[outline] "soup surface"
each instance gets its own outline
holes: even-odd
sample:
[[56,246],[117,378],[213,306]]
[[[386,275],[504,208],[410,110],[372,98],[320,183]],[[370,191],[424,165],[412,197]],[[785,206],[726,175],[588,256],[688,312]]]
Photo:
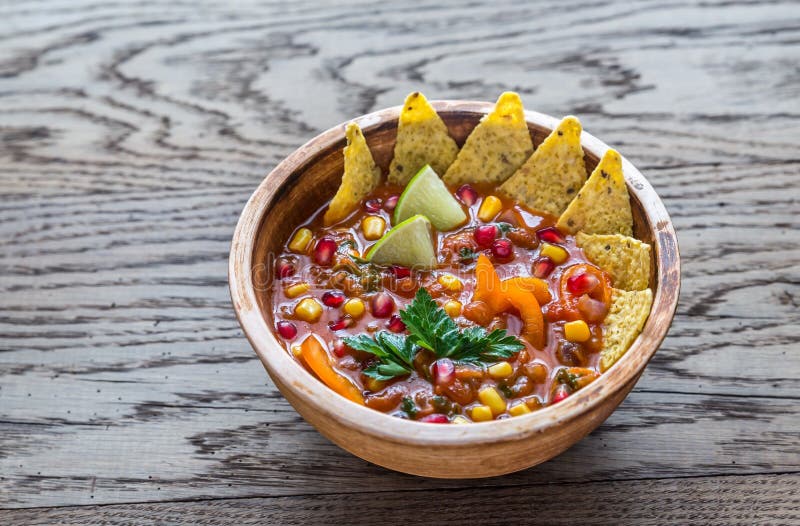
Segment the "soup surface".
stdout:
[[[603,345],[603,324],[611,299],[611,280],[606,273],[590,263],[572,237],[554,228],[557,218],[530,210],[496,193],[491,185],[474,184],[448,188],[466,214],[467,220],[453,230],[432,232],[436,261],[435,268],[414,269],[396,265],[378,265],[364,259],[370,247],[392,226],[392,214],[402,187],[384,182],[370,194],[361,207],[331,227],[322,226],[325,207],[309,215],[269,266],[276,272],[268,298],[277,335],[297,361],[334,390],[373,409],[404,418],[439,423],[466,423],[518,416],[558,402],[599,377],[599,353]],[[484,347],[484,351],[451,356],[426,348],[424,342],[403,320],[424,306],[431,319],[441,321],[443,311],[462,333],[482,326],[484,335],[513,337],[514,346]],[[406,342],[408,362],[382,358],[361,348],[365,337],[377,342]],[[500,282],[481,278],[481,271],[495,272]]]

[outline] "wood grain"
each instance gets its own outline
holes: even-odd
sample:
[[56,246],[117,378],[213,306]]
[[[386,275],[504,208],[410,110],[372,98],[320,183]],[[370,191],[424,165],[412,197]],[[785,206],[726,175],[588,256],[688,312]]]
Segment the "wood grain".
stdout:
[[[481,499],[475,499],[475,492],[467,490],[410,491],[402,493],[371,491],[348,497],[346,506],[341,506],[337,496],[310,496],[211,500],[195,502],[151,503],[40,510],[18,510],[7,513],[6,519],[30,525],[69,524],[142,524],[189,523],[198,525],[219,524],[267,524],[299,525],[325,523],[338,524],[385,524],[387,510],[392,510],[390,518],[398,523],[413,525],[443,524],[462,524],[465,516],[482,516],[482,524],[516,524],[532,522],[553,525],[585,524],[604,525],[632,524],[659,525],[666,523],[718,525],[787,524],[795,523],[800,502],[800,476],[796,475],[708,477],[576,484],[551,484],[524,489],[498,486],[481,491]],[[425,508],[409,507],[409,500],[418,496],[425,500]],[[565,494],[570,496],[572,507],[565,509],[561,499]],[[691,500],[693,506],[681,507],[674,504]]]
[[[664,488],[683,488],[682,476],[707,476],[718,509],[742,510],[742,492],[758,491],[766,510],[752,522],[791,523],[796,502],[781,500],[782,491],[795,492],[800,452],[800,313],[799,169],[800,121],[797,60],[800,10],[794,2],[609,2],[463,3],[438,0],[418,3],[300,2],[271,4],[208,2],[13,2],[0,7],[0,422],[0,508],[249,497],[287,498],[286,508],[313,509],[316,518],[342,518],[377,487],[400,495],[385,506],[413,509],[434,501],[426,491],[461,492],[453,504],[475,499],[478,484],[498,495],[538,495],[533,508],[565,506],[570,496],[581,495],[588,510],[610,510],[599,496],[610,480],[637,478],[615,493],[654,503],[644,514],[680,523],[685,507]],[[353,458],[315,434],[278,395],[238,328],[229,303],[225,274],[230,237],[244,201],[274,164],[315,134],[352,116],[398,103],[415,88],[432,98],[493,100],[503,89],[517,89],[528,107],[551,114],[578,114],[587,130],[617,148],[643,171],[665,202],[678,232],[683,264],[681,298],[673,328],[630,397],[598,431],[555,460],[524,473],[477,483],[445,483],[393,474]],[[192,513],[224,513],[227,502],[207,508],[167,504],[156,512],[191,522]],[[547,493],[551,482],[580,485],[574,493]],[[143,521],[138,507],[115,507],[117,513]],[[13,519],[24,522],[36,516],[28,510]]]

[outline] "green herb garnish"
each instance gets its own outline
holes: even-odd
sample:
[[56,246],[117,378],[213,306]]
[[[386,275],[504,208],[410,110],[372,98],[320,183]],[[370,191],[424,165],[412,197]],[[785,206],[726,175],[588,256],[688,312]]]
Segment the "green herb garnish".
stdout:
[[338,246],[337,252],[341,254],[349,254],[349,251],[356,248],[356,243],[352,240],[347,239],[342,241]]
[[560,368],[556,376],[556,381],[562,384],[569,386],[573,391],[578,390],[577,382],[580,378],[579,376],[569,372],[566,368]]
[[411,397],[403,397],[401,405],[401,410],[407,414],[410,418],[414,418],[418,412],[418,409],[414,401]]
[[459,251],[459,258],[462,263],[470,263],[477,258],[477,253],[469,247],[462,247]]
[[364,370],[364,374],[379,380],[386,380],[409,374],[414,371],[413,360],[419,348],[426,349],[434,354],[438,358],[449,358],[455,361],[477,364],[501,360],[512,356],[525,347],[516,337],[508,335],[504,329],[497,329],[489,333],[482,327],[476,326],[460,331],[457,325],[443,309],[439,307],[424,288],[420,288],[411,304],[405,309],[400,311],[400,316],[409,333],[407,337],[383,331],[376,334],[374,338],[364,335],[343,338],[344,343],[354,349],[366,352],[376,357],[377,361]]
[[514,230],[514,226],[509,223],[505,222],[497,222],[496,225],[500,231],[504,234],[508,233],[509,231]]
[[382,381],[409,374],[414,371],[413,360],[416,351],[412,343],[408,338],[385,331],[376,333],[374,339],[364,334],[353,337],[347,337],[343,338],[344,343],[353,349],[369,353],[379,360],[364,370],[364,374],[371,377]]

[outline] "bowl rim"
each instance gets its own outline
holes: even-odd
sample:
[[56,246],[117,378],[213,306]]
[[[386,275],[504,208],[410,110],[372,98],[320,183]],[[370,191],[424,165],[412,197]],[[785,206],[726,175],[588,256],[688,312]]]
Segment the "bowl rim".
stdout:
[[[469,446],[525,438],[573,420],[590,411],[639,376],[666,336],[676,309],[680,284],[680,261],[676,234],[666,209],[651,185],[636,167],[623,156],[623,172],[630,192],[638,201],[653,232],[653,257],[656,263],[656,288],[650,314],[643,329],[626,353],[594,382],[559,403],[519,417],[462,425],[435,425],[399,418],[355,403],[335,393],[294,360],[279,341],[260,309],[252,279],[254,246],[263,218],[293,174],[314,162],[317,155],[343,140],[345,124],[356,121],[369,141],[370,131],[398,120],[402,106],[394,106],[351,119],[321,133],[293,152],[276,166],[262,181],[248,200],[239,218],[231,243],[228,274],[232,302],[240,326],[264,366],[280,390],[281,384],[308,405],[347,427],[383,440],[422,446],[432,445]],[[494,103],[458,100],[435,100],[430,102],[438,113],[471,113],[482,117],[494,109]],[[561,120],[539,112],[525,110],[526,122],[536,127],[553,130]],[[584,130],[581,135],[581,147],[600,159],[609,146]]]

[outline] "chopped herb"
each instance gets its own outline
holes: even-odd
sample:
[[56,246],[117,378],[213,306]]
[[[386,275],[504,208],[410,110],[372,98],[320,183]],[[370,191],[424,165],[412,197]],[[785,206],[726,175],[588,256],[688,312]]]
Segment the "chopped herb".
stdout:
[[356,245],[355,241],[347,239],[341,242],[338,247],[337,251],[341,254],[348,254],[350,250],[355,249]]
[[506,222],[498,222],[496,225],[500,231],[504,234],[505,234],[514,229],[513,225],[510,224]]
[[498,387],[502,393],[507,397],[505,398],[515,398],[516,396],[512,388],[510,387],[505,383],[499,383]]
[[415,403],[411,397],[403,397],[401,405],[401,410],[407,414],[410,418],[414,418],[418,412],[418,409]]
[[462,263],[470,263],[477,258],[477,253],[468,247],[462,247],[459,251],[459,258]]
[[521,350],[524,346],[516,337],[508,335],[505,330],[497,329],[489,333],[483,327],[475,326],[461,331],[449,315],[439,307],[424,288],[420,288],[411,304],[405,309],[400,311],[400,317],[405,324],[409,334],[405,336],[384,331],[378,332],[374,338],[364,335],[343,338],[344,343],[354,349],[368,353],[376,357],[377,361],[364,370],[364,374],[379,380],[387,380],[414,372],[413,360],[419,348],[427,349],[439,358],[447,357],[456,361],[477,364],[509,358]]
[[566,368],[562,368],[557,372],[556,379],[558,383],[564,384],[568,386],[574,391],[579,389],[577,382],[580,378],[579,376],[569,372]]

